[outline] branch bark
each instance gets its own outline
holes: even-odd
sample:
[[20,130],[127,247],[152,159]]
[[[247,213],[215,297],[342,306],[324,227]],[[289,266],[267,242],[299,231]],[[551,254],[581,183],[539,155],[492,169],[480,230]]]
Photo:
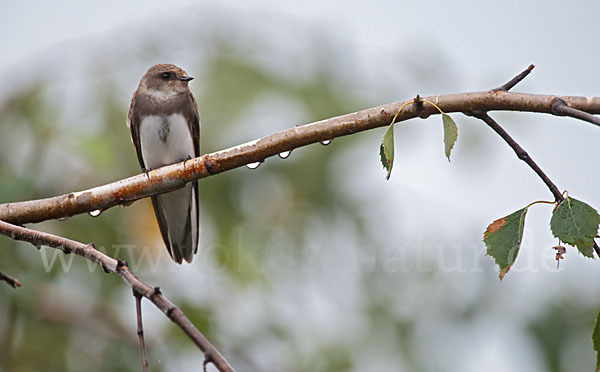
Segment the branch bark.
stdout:
[[[0,220],[18,224],[38,222],[50,219],[58,219],[97,210],[104,210],[119,204],[126,204],[148,196],[168,192],[182,187],[188,182],[213,175],[251,163],[260,162],[269,157],[307,145],[375,128],[389,125],[395,113],[406,101],[400,101],[292,128],[243,144],[196,158],[104,185],[81,191],[44,199],[12,203],[0,204]],[[579,97],[514,93],[501,90],[432,96],[421,98],[435,103],[446,113],[502,110],[544,113],[550,114],[554,113],[552,104],[555,98],[560,98],[571,108],[591,114],[600,114],[600,97]],[[418,117],[425,118],[438,112],[432,105],[408,104],[398,116],[396,122]]]
[[18,226],[0,220],[0,234],[7,236],[15,240],[26,241],[36,247],[42,245],[61,250],[66,254],[75,254],[85,258],[99,265],[108,273],[114,273],[120,276],[132,290],[135,296],[142,296],[148,299],[184,332],[204,354],[205,363],[212,363],[220,372],[232,372],[233,369],[206,337],[195,327],[182,311],[165,297],[158,288],[153,288],[142,281],[130,271],[126,262],[114,259],[95,249],[94,244],[86,244],[54,235]]

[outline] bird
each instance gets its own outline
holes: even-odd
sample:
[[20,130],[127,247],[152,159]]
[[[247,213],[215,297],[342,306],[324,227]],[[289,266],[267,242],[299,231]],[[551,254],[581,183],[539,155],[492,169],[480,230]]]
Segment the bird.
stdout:
[[[146,173],[151,170],[200,156],[200,119],[196,102],[187,84],[193,79],[181,68],[172,64],[158,64],[149,68],[141,79],[131,101],[126,123],[130,130],[131,137],[142,171]],[[183,188],[163,194],[151,196],[152,204],[163,241],[172,259],[179,264],[184,260],[191,264],[193,256],[198,251],[199,225],[198,182],[187,183]]]

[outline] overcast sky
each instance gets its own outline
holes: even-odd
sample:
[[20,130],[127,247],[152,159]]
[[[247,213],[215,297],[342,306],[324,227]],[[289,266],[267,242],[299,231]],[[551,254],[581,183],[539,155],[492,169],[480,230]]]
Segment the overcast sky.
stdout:
[[164,16],[172,17],[178,14],[187,21],[192,14],[195,22],[202,22],[202,16],[190,9],[214,8],[251,14],[259,20],[266,20],[275,15],[283,15],[330,29],[370,51],[401,45],[429,44],[433,42],[451,57],[463,77],[459,80],[466,85],[503,70],[514,72],[532,63],[537,64],[536,85],[544,88],[588,94],[593,93],[600,75],[597,65],[600,36],[597,27],[600,2],[592,0],[565,3],[557,0],[536,0],[532,1],[508,0],[499,2],[479,1],[452,1],[436,0],[424,2],[404,1],[327,1],[311,0],[292,2],[271,0],[245,1],[228,0],[208,1],[174,0],[167,3],[158,0],[140,1],[109,0],[100,3],[75,1],[38,1],[6,2],[0,15],[0,30],[5,36],[0,46],[0,66],[3,71],[27,62],[33,53],[71,41],[100,37],[116,29],[134,25],[147,26]]

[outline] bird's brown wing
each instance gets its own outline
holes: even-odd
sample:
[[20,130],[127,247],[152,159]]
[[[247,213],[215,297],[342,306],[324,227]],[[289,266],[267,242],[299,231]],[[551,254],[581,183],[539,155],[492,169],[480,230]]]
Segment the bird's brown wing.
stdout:
[[133,144],[138,158],[139,164],[145,172],[147,170],[144,163],[142,155],[141,142],[140,143],[139,132],[140,124],[139,117],[136,113],[136,100],[137,90],[133,96],[131,101],[126,123],[130,130],[131,138]]
[[200,156],[200,119],[197,104],[191,92],[188,96],[191,102],[190,103],[193,109],[188,115],[186,119],[189,124],[193,139],[194,142],[195,154],[196,157]]
[[[193,108],[190,117],[186,118],[190,126],[191,131],[194,144],[195,155],[196,157],[200,156],[200,129],[201,127],[199,114],[197,104],[191,92],[188,96],[191,101],[191,105]],[[198,183],[199,182],[195,181],[192,184],[192,203],[195,203],[195,221],[192,221],[193,217],[190,213],[190,219],[188,220],[188,224],[192,224],[196,226],[190,230],[195,235],[192,240],[194,244],[194,254],[197,253],[199,234],[199,206]],[[191,257],[189,261],[191,261]]]

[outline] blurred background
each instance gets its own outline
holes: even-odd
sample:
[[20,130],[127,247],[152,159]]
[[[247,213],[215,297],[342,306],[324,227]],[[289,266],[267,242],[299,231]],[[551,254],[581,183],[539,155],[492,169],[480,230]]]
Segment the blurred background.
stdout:
[[[549,226],[551,206],[537,205],[528,212],[521,255],[502,282],[481,240],[487,224],[536,200],[553,198],[543,184],[483,122],[453,113],[460,134],[450,163],[444,157],[440,117],[404,122],[396,127],[396,162],[388,182],[378,158],[383,128],[295,150],[287,159],[269,158],[256,170],[241,168],[200,181],[202,245],[192,264],[179,266],[171,261],[161,241],[149,200],[110,209],[98,216],[80,215],[64,221],[49,221],[29,226],[95,245],[113,257],[125,259],[143,281],[162,288],[239,371],[593,371],[595,357],[590,339],[594,318],[600,307],[600,265],[570,249],[557,270]],[[501,85],[532,63],[537,67],[514,91],[549,94],[599,96],[598,1],[505,1],[501,2],[315,1],[150,1],[124,2],[113,0],[99,3],[72,1],[7,2],[0,16],[0,176],[0,203],[47,197],[111,182],[140,172],[125,122],[129,101],[147,67],[159,62],[176,63],[197,79],[190,83],[202,116],[202,153],[213,152],[297,125],[415,96],[491,89]],[[133,297],[122,281],[81,258],[0,238],[0,271],[18,278],[24,285],[17,291],[0,282],[0,371],[119,371],[140,369]],[[598,209],[599,129],[583,122],[543,114],[492,113],[561,188]],[[150,371],[199,371],[203,357],[182,332],[147,302],[143,302],[145,330]]]

